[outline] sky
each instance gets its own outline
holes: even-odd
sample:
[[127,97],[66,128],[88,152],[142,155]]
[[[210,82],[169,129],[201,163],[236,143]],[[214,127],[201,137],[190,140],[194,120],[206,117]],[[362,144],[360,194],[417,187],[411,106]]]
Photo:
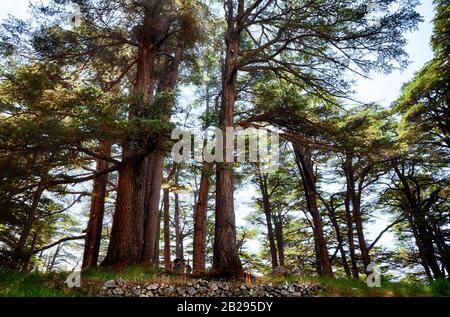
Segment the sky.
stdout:
[[[399,96],[402,85],[412,79],[415,72],[419,70],[422,66],[432,58],[432,53],[430,43],[433,28],[432,21],[434,14],[432,0],[423,0],[417,10],[424,17],[424,22],[420,24],[418,30],[406,36],[408,43],[405,49],[409,56],[410,63],[406,69],[402,71],[395,71],[388,75],[382,74],[370,74],[370,79],[358,78],[355,89],[356,93],[355,98],[365,103],[376,102],[384,106],[388,106]],[[238,226],[245,224],[245,218],[251,210],[252,197],[256,196],[256,190],[252,187],[248,187],[235,192],[236,220]],[[1,0],[0,9],[0,19],[4,19],[9,14],[21,18],[26,18],[27,14],[28,0]],[[379,219],[365,228],[366,229],[369,240],[373,239],[389,224],[389,219],[380,215]],[[388,233],[381,239],[379,243],[388,248],[394,241],[391,234]],[[250,249],[257,250],[259,246],[258,240],[252,240],[248,245]],[[189,99],[193,96],[186,96],[184,98]],[[38,0],[33,0],[30,2],[41,2]]]
[[377,74],[371,74],[371,79],[360,79],[355,89],[357,93],[356,96],[359,100],[366,102],[377,102],[385,106],[390,105],[399,95],[402,85],[412,79],[413,75],[417,71],[427,62],[432,59],[433,54],[431,48],[430,43],[433,27],[432,20],[434,16],[434,8],[431,0],[423,0],[417,10],[424,17],[424,22],[419,25],[419,30],[406,36],[408,43],[405,49],[409,56],[410,65],[403,72],[399,71],[395,71],[389,75]]

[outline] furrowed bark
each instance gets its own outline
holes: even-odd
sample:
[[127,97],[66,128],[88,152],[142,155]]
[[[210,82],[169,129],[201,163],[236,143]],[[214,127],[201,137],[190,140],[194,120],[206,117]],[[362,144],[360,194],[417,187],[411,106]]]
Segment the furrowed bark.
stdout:
[[[98,178],[94,179],[89,218],[88,225],[86,231],[86,235],[82,265],[82,269],[85,270],[97,267],[98,258],[99,254],[101,239],[103,221],[105,209],[105,202],[108,180],[108,173]],[[111,142],[105,140],[100,142],[100,149],[101,153],[109,156],[111,152]],[[100,170],[107,169],[109,166],[108,162],[103,160],[97,159],[96,166],[96,170]]]
[[146,205],[144,241],[142,256],[142,263],[145,265],[154,265],[156,240],[156,236],[158,229],[160,198],[160,192],[162,185],[164,161],[164,155],[159,152],[155,152],[148,157],[146,193]]
[[[243,271],[241,262],[238,253],[236,238],[236,230],[234,206],[234,185],[233,162],[217,162],[216,167],[216,196],[215,219],[215,235],[213,251],[213,271],[216,275],[233,276],[240,275]],[[234,110],[236,98],[237,63],[239,54],[241,33],[234,30],[233,4],[232,1],[228,1],[228,29],[226,37],[226,46],[227,50],[223,68],[222,99],[221,107],[219,117],[219,125],[224,135],[223,144],[226,145],[226,128],[234,126]],[[224,150],[224,158],[226,158],[225,148]]]
[[118,191],[116,201],[116,205],[108,250],[105,260],[102,262],[102,266],[123,267],[139,264],[141,259],[143,240],[143,228],[145,188],[145,179],[141,176],[145,174],[146,167],[145,160],[139,159],[134,159],[122,169],[119,172]]
[[196,273],[204,272],[206,268],[205,265],[206,259],[206,222],[208,197],[211,179],[211,173],[213,169],[213,164],[204,162],[203,164],[198,195],[194,216],[194,226],[193,249],[193,271]]
[[[141,261],[143,251],[144,231],[144,214],[146,187],[147,161],[147,157],[133,156],[136,141],[132,140],[125,140],[123,147],[123,159],[126,163],[119,170],[119,175],[116,204],[107,255],[102,263],[102,266],[122,267],[139,264]],[[134,84],[134,94],[140,96],[141,100],[135,105],[129,115],[129,119],[131,122],[136,118],[145,114],[152,101],[153,95],[153,72],[156,56],[156,52],[150,49],[150,44],[143,39],[139,46],[136,78]],[[143,140],[137,140],[138,145]]]
[[[160,196],[163,180],[164,159],[165,155],[165,151],[161,151],[149,156],[149,163],[147,169],[146,198],[145,213],[145,222],[144,245],[142,260],[143,265],[155,265],[159,260],[159,240],[160,218]],[[181,58],[181,49],[178,47],[173,58],[165,58],[163,68],[163,74],[158,87],[158,93],[172,94],[175,88],[176,82],[178,75],[178,69]],[[164,109],[162,109],[162,115],[157,118],[169,122],[174,102],[174,97],[170,96],[164,105]],[[160,145],[163,149],[163,139]]]

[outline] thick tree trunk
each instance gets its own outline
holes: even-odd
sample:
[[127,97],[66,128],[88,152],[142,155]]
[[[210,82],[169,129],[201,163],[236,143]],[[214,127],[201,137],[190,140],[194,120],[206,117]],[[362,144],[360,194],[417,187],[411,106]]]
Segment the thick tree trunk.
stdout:
[[323,226],[322,219],[317,206],[317,196],[314,172],[313,164],[311,154],[311,150],[297,144],[293,143],[294,150],[298,167],[299,167],[303,184],[308,209],[312,217],[314,228],[313,228],[316,247],[317,252],[319,252],[319,256],[322,268],[322,274],[328,276],[332,277],[333,275],[331,264],[323,231]]
[[137,158],[128,161],[119,171],[118,191],[117,192],[116,205],[110,237],[110,241],[107,254],[101,266],[112,267],[124,267],[139,264],[141,259],[143,246],[143,229],[145,189],[145,179],[144,177],[146,169],[146,160],[141,158]]
[[[107,174],[95,179],[94,178],[89,218],[86,234],[83,258],[82,269],[84,270],[97,267],[97,265],[100,247],[103,222],[105,207],[105,200],[107,191],[108,177]],[[105,140],[100,142],[100,152],[108,157],[111,153],[111,142]],[[100,171],[108,168],[109,166],[108,162],[103,160],[97,159],[96,166],[96,170]]]
[[169,270],[171,267],[171,261],[170,238],[170,205],[169,188],[164,188],[163,193],[163,223],[164,245],[164,264],[165,270]]
[[151,154],[148,158],[146,190],[145,219],[144,244],[142,256],[142,263],[145,265],[154,265],[155,252],[156,246],[158,227],[158,223],[160,220],[159,216],[160,198],[160,193],[162,185],[164,161],[164,155],[160,152],[156,152]]
[[[223,155],[225,162],[217,162],[216,169],[216,195],[215,218],[215,235],[213,253],[213,270],[216,275],[235,276],[240,275],[243,271],[241,262],[239,257],[236,239],[236,228],[234,206],[234,185],[233,162],[226,162],[226,151],[224,146]],[[227,50],[224,63],[222,93],[222,100],[219,118],[219,124],[224,136],[223,144],[226,145],[226,128],[234,126],[234,110],[236,98],[236,90],[237,64],[240,47],[240,34],[234,31],[234,23],[233,12],[229,12],[228,21],[228,30],[226,38],[226,46]],[[232,7],[231,1],[227,4]]]
[[227,164],[222,163],[218,163],[216,175],[217,182],[216,203],[216,216],[215,233],[213,259],[213,269],[217,275],[232,276],[242,274],[242,266],[239,258],[236,240],[236,228],[234,210],[233,194],[234,186],[232,172],[228,170]]
[[[149,163],[147,169],[146,198],[145,213],[145,222],[144,245],[142,260],[143,265],[156,265],[159,261],[159,241],[160,219],[160,196],[163,179],[164,159],[165,153],[162,151],[149,156]],[[165,93],[170,94],[174,91],[178,75],[178,71],[181,55],[180,48],[177,47],[174,58],[167,58],[164,60],[162,78],[159,83],[158,94]],[[164,109],[157,109],[157,113],[162,112],[154,118],[169,122],[175,98],[171,97],[166,101]],[[161,140],[160,147],[163,145]]]
[[[113,222],[108,250],[106,257],[102,263],[103,266],[122,267],[141,263],[143,251],[144,231],[144,212],[146,188],[147,157],[137,156],[135,150],[140,150],[142,145],[135,146],[136,142],[134,140],[125,140],[123,147],[123,159],[125,163],[119,170],[119,176],[115,212],[113,218]],[[150,44],[145,42],[140,45],[138,53],[137,70],[134,89],[135,95],[142,95],[141,99],[130,112],[128,120],[132,121],[137,117],[144,116],[148,109],[153,97],[153,69],[156,57],[156,53],[150,49]],[[136,141],[140,144],[141,140]]]
[[272,268],[273,270],[279,266],[277,254],[278,252],[277,248],[275,244],[275,239],[273,231],[272,218],[272,214],[269,195],[267,187],[267,175],[259,175],[259,185],[262,195],[263,203],[263,207],[266,221],[267,231],[271,256]]
[[193,249],[193,272],[200,273],[205,271],[206,253],[206,225],[208,197],[211,179],[211,173],[213,169],[213,164],[204,162],[203,165],[201,175],[199,190],[194,216],[194,226]]

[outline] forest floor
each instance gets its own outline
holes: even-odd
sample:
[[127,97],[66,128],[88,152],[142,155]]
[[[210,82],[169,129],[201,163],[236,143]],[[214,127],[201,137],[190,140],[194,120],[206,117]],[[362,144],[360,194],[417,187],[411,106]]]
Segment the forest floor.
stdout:
[[[122,278],[125,282],[142,284],[147,283],[163,283],[168,285],[186,283],[190,279],[180,279],[180,275],[156,274],[152,271],[138,267],[133,267],[120,272],[100,271],[84,272],[81,277],[81,288],[67,288],[66,279],[70,273],[66,272],[54,273],[43,273],[33,272],[29,273],[11,272],[0,269],[0,297],[75,297],[98,296],[101,286],[107,281]],[[397,297],[450,296],[450,281],[446,280],[437,281],[431,284],[427,284],[419,282],[392,282],[382,281],[381,287],[370,288],[363,282],[358,280],[344,279],[339,278],[335,279],[325,278],[286,276],[266,276],[256,278],[255,283],[320,283],[326,286],[326,290],[316,296],[329,297]]]

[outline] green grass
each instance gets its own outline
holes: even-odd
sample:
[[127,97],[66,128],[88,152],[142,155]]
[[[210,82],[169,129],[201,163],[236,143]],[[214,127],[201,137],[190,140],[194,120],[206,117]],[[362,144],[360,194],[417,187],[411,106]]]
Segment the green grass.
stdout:
[[130,267],[120,272],[97,270],[82,273],[81,282],[83,287],[79,288],[70,289],[66,286],[65,282],[70,272],[52,273],[47,274],[36,272],[30,272],[26,273],[20,272],[13,272],[0,269],[0,297],[57,297],[80,296],[92,296],[96,294],[98,290],[105,281],[115,279],[119,277],[131,282],[141,282],[151,280],[155,277],[155,272],[141,267]]
[[327,279],[321,278],[320,281],[330,289],[322,295],[327,296],[352,296],[375,297],[402,297],[409,296],[407,297],[420,296],[430,296],[430,286],[428,285],[417,282],[397,282],[381,281],[381,287],[369,287],[364,281],[348,279]]
[[68,274],[58,273],[45,274],[34,272],[30,273],[12,272],[0,270],[0,297],[56,297],[79,296],[87,296],[88,294],[85,290],[81,289],[72,290],[65,287],[64,282]]
[[142,284],[149,282],[175,284],[180,282],[180,277],[176,275],[171,276],[158,274],[154,269],[139,267],[129,267],[120,271],[113,271],[100,269],[83,272],[81,276],[81,288],[70,289],[66,286],[65,281],[71,272],[50,273],[48,274],[36,272],[26,272],[28,273],[7,271],[0,268],[0,297],[64,297],[87,296],[97,296],[100,288],[106,281],[121,278],[125,281],[132,283],[138,283]]
[[125,269],[119,272],[115,271],[111,271],[99,269],[86,272],[82,272],[82,280],[105,281],[115,279],[119,277],[125,280],[133,282],[142,282],[154,279],[156,277],[156,273],[154,269],[151,269],[137,266],[133,266]]
[[435,296],[443,296],[450,297],[450,281],[448,280],[442,279],[432,282],[431,285],[432,295]]
[[[141,267],[130,267],[122,271],[106,271],[100,269],[82,273],[82,287],[77,289],[70,289],[64,284],[69,272],[47,274],[35,272],[28,273],[12,272],[0,269],[0,297],[70,297],[97,296],[99,289],[106,281],[119,278],[132,283],[154,283],[177,284],[186,282],[177,275],[158,274],[153,270]],[[351,279],[337,278],[336,279],[311,277],[307,278],[301,278],[293,276],[267,276],[257,278],[257,283],[297,283],[308,282],[321,283],[327,286],[327,290],[322,292],[318,296],[367,296],[371,297],[378,296],[386,297],[401,296],[450,296],[450,280],[438,280],[430,284],[412,280],[408,280],[397,282],[382,280],[380,288],[370,288],[363,281]]]
[[265,277],[261,278],[261,282],[283,283],[307,282],[320,283],[326,286],[327,290],[320,293],[319,296],[337,297],[335,296],[355,297],[428,297],[432,296],[437,297],[446,296],[450,296],[450,281],[443,279],[428,283],[415,280],[405,280],[397,282],[393,282],[386,280],[382,280],[380,287],[369,287],[363,280],[340,278],[319,278],[315,277],[301,278],[287,275],[287,276]]
[[380,287],[374,287],[370,288],[366,283],[358,280],[340,279],[321,279],[321,282],[325,285],[329,287],[331,294],[325,294],[333,297],[333,293],[342,296],[367,296],[371,297],[375,296],[396,297],[426,297],[431,296],[435,297],[450,296],[450,280],[437,280],[431,283],[424,282],[416,280],[403,280],[398,282],[394,282],[382,279]]

